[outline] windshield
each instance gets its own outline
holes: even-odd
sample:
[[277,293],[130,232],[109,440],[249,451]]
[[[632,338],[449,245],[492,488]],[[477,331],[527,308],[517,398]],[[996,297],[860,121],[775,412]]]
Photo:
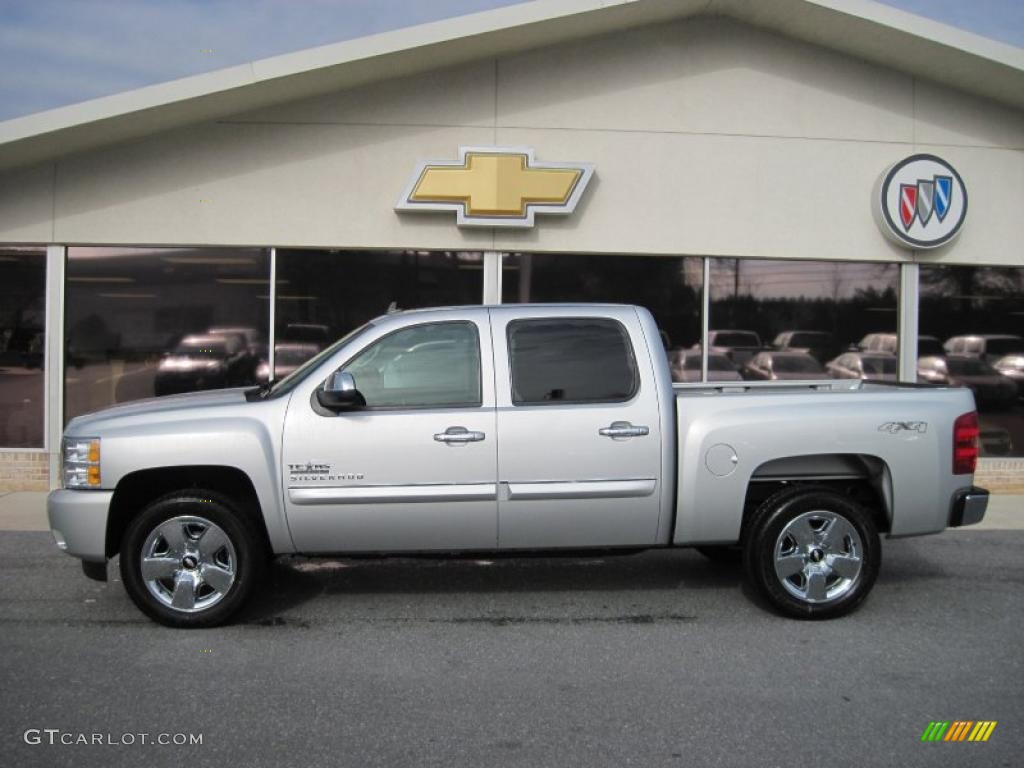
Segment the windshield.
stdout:
[[288,375],[273,384],[267,393],[267,397],[277,397],[290,391],[312,370],[344,345],[357,337],[373,326],[373,322],[369,322],[352,331],[311,358]]
[[786,373],[820,373],[823,369],[817,361],[808,356],[795,356],[776,356],[773,360],[772,367],[775,372]]

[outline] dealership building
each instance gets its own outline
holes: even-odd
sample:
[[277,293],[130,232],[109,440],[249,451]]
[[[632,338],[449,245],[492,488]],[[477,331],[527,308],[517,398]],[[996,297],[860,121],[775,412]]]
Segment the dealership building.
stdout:
[[610,301],[642,304],[653,311],[681,381],[715,380],[794,365],[810,378],[841,376],[935,381],[974,388],[982,420],[981,485],[1024,492],[1024,190],[1024,51],[864,0],[542,0],[285,55],[0,123],[0,493],[58,485],[60,434],[68,420],[90,410],[177,391],[252,383],[289,371],[329,342],[390,308],[533,301]]

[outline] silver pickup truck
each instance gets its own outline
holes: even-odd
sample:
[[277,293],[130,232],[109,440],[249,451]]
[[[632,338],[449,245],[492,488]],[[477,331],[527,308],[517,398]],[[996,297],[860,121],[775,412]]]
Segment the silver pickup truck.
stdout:
[[136,402],[73,419],[63,440],[63,487],[48,496],[49,521],[58,547],[81,560],[87,576],[105,578],[107,560],[119,554],[122,579],[131,598],[150,617],[169,626],[208,626],[225,622],[256,589],[271,558],[277,555],[631,551],[659,547],[695,547],[710,557],[742,559],[748,579],[768,603],[789,616],[831,618],[857,607],[873,586],[881,561],[880,536],[919,536],[982,520],[989,494],[972,484],[978,449],[978,424],[970,390],[853,381],[674,386],[655,319],[643,308],[618,305],[508,305],[419,310],[387,314],[352,332],[285,378],[256,389],[198,393]]

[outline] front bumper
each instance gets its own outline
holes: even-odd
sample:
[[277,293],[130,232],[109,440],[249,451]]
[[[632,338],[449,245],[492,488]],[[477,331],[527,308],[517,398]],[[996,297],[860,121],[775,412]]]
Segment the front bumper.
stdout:
[[105,544],[108,514],[114,491],[92,490],[71,490],[63,489],[52,491],[47,498],[47,510],[50,527],[59,549],[84,561],[105,562],[106,558]]
[[973,486],[972,487],[958,490],[953,497],[949,521],[949,527],[957,527],[975,524],[982,521],[988,504],[989,492],[985,489]]

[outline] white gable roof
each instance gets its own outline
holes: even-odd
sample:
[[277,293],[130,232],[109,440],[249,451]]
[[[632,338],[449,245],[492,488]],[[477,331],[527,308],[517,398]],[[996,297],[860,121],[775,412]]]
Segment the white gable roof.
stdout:
[[193,123],[221,118],[235,113],[427,70],[638,26],[701,15],[723,15],[1016,107],[1024,109],[1024,50],[866,0],[567,0],[537,0],[530,2],[291,53],[0,122],[0,168],[24,165]]

